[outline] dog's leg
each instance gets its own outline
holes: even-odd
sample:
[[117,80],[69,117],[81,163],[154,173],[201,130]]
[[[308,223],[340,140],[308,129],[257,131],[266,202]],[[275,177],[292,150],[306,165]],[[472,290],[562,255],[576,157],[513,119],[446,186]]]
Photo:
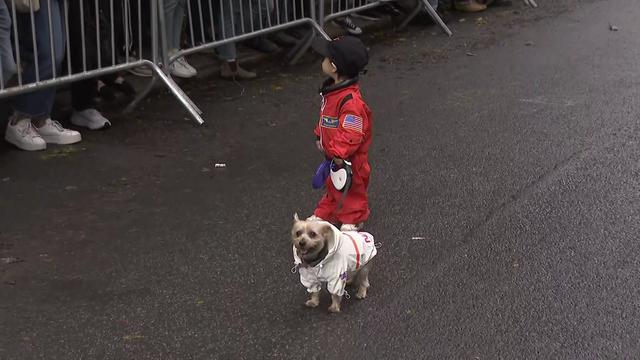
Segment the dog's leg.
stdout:
[[339,313],[340,311],[340,304],[342,297],[337,295],[331,294],[332,298],[332,303],[330,307],[328,308],[329,312],[334,313]]
[[370,285],[369,281],[368,276],[370,269],[370,264],[367,265],[360,270],[356,276],[356,284],[358,288],[355,298],[362,299],[366,298],[368,288]]
[[314,292],[310,294],[310,298],[305,302],[305,305],[308,307],[314,308],[318,306],[320,301],[320,292],[318,291],[319,292]]

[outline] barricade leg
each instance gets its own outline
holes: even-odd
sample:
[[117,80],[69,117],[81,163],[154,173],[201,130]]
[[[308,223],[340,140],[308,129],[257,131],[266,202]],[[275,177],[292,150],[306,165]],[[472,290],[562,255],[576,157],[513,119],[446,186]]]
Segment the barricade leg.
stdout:
[[444,22],[437,12],[429,2],[428,0],[419,0],[416,2],[416,6],[412,11],[398,27],[398,30],[402,30],[424,9],[429,15],[443,31],[445,33],[449,36],[453,35],[452,31],[448,27]]

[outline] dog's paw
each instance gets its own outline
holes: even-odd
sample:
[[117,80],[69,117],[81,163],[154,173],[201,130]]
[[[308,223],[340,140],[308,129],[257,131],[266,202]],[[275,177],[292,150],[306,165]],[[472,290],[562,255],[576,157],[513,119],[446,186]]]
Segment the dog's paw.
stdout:
[[305,302],[305,306],[306,306],[310,308],[314,308],[318,306],[319,304],[319,300],[315,299],[310,299]]
[[340,305],[336,304],[332,304],[328,309],[329,312],[332,313],[340,313]]
[[367,288],[363,287],[361,288],[359,288],[355,296],[356,296],[356,298],[361,300],[366,298],[367,294]]

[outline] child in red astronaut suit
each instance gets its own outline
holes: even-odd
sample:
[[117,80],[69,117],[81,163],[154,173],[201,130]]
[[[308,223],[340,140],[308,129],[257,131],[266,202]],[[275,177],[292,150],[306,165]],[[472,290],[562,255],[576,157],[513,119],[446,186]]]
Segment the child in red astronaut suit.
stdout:
[[335,224],[341,224],[341,231],[356,231],[362,228],[370,213],[367,194],[370,172],[368,153],[372,138],[372,113],[362,98],[358,82],[358,76],[364,69],[368,62],[368,53],[366,47],[358,38],[346,36],[331,41],[321,38],[315,39],[313,46],[314,50],[325,57],[322,63],[323,72],[329,77],[320,91],[323,98],[321,112],[315,131],[317,137],[316,144],[320,151],[337,166],[343,166],[345,161],[350,162],[352,171],[351,184],[346,194],[337,190],[330,178],[325,181],[326,191],[309,220],[325,220]]

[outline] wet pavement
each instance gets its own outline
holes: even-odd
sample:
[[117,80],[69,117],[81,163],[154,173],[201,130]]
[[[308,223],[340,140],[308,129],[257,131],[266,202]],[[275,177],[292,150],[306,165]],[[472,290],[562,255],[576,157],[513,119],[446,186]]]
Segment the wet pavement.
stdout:
[[313,143],[313,130],[320,99],[315,92],[321,80],[318,61],[289,68],[263,64],[261,80],[236,85],[209,77],[184,86],[206,113],[207,126],[197,128],[168,95],[154,95],[133,115],[114,115],[112,130],[86,133],[82,144],[28,154],[0,144],[0,359],[338,359],[367,356],[375,359],[628,358],[638,354],[640,299],[640,127],[637,122],[640,103],[640,11],[635,0],[585,1],[538,1],[540,8],[532,11],[519,3],[451,23],[456,36],[447,40],[433,27],[415,26],[405,33],[376,32],[367,39],[373,60],[361,85],[375,115],[369,231],[382,243],[371,277],[372,286],[367,300],[345,300],[341,315],[328,315],[328,295],[317,310],[304,308],[305,291],[291,272],[292,260],[288,234],[293,213],[310,214],[321,193],[311,191],[310,180],[319,159]]

